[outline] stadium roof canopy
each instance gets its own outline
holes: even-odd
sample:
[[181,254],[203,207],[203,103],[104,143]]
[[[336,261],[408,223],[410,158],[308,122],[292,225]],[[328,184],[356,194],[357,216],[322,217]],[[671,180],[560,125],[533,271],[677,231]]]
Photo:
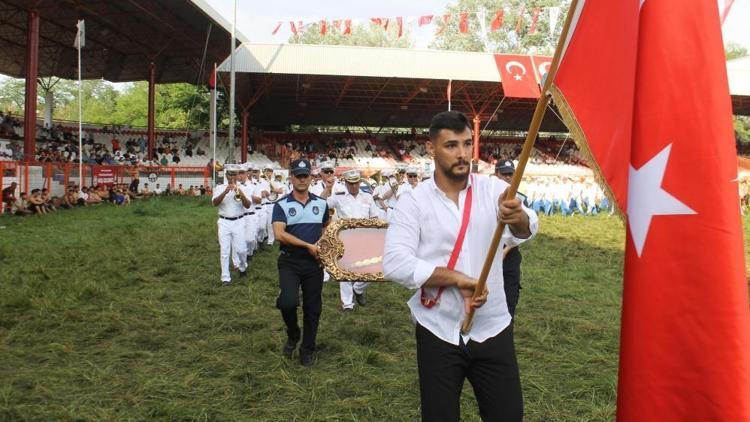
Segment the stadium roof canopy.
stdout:
[[[408,127],[426,127],[434,114],[447,109],[447,84],[452,79],[452,108],[480,117],[483,129],[497,107],[499,111],[489,123],[488,129],[507,130],[527,130],[536,103],[535,99],[504,98],[500,75],[493,54],[487,53],[320,45],[243,43],[235,52],[235,69],[237,73],[237,97],[240,107],[249,110],[252,124],[260,126],[282,126],[287,124]],[[732,98],[735,114],[750,114],[750,93],[740,90]],[[555,114],[547,112],[542,127],[542,131],[568,131]],[[228,72],[230,67],[228,57],[219,67],[219,72]],[[535,65],[548,58],[532,57]],[[228,79],[223,77],[224,84],[228,86]],[[736,78],[735,74],[730,72],[730,78]]]
[[[39,49],[38,72],[39,77],[52,76],[70,79],[77,79],[77,50],[73,47],[78,19],[85,19],[85,46],[82,51],[83,79],[104,79],[114,82],[149,80],[149,62],[155,62],[156,83],[187,82],[196,84],[205,47],[207,63],[219,62],[230,53],[231,36],[228,23],[203,0],[35,0],[0,0],[0,73],[19,78],[25,77],[26,69],[28,10],[35,9],[39,14]],[[238,34],[238,41],[247,40]]]

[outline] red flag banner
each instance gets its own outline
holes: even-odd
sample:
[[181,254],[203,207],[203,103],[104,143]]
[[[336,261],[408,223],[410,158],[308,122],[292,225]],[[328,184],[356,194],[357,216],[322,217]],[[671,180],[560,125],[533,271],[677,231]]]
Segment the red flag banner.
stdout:
[[537,82],[533,65],[530,56],[510,55],[502,55],[496,54],[494,57],[499,72],[503,90],[505,96],[515,98],[539,98],[540,94],[540,90]]
[[320,33],[321,35],[325,35],[327,32],[327,21],[323,20],[321,21],[320,22]]
[[462,33],[467,33],[468,31],[468,12],[461,12],[459,16],[459,31]]
[[717,1],[658,0],[632,1],[587,0],[578,4],[552,89],[554,100],[573,136],[627,217],[617,407],[617,421],[750,421],[750,309],[737,190],[737,166],[724,52]]
[[532,56],[532,60],[534,67],[536,75],[537,82],[541,85],[544,80],[544,76],[549,72],[551,65],[552,61],[552,57],[542,56]]
[[529,30],[529,34],[534,34],[536,31],[536,27],[538,19],[541,9],[537,7],[533,9],[532,14],[532,18],[531,25]]
[[424,16],[420,16],[418,22],[418,26],[421,27],[425,25],[429,25],[432,21],[433,17],[433,15],[422,15]]
[[214,69],[212,69],[208,79],[208,85],[210,89],[210,90],[214,90],[216,86],[216,70]]
[[350,35],[351,33],[352,20],[351,19],[347,19],[345,20],[344,21],[344,29],[343,34],[346,35]]
[[291,32],[295,35],[299,34],[298,33],[298,30],[294,22],[293,21],[289,21],[290,25]]
[[500,29],[503,23],[504,14],[504,10],[500,10],[495,13],[495,16],[491,23],[491,31],[496,31]]
[[397,38],[401,38],[403,34],[403,17],[396,17],[397,24],[398,28]]
[[278,32],[283,22],[279,21],[272,31],[272,35],[276,35]]

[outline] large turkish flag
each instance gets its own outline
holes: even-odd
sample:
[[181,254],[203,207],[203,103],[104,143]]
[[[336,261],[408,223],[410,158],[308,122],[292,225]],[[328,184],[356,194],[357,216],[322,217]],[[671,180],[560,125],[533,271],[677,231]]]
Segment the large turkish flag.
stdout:
[[750,313],[738,197],[737,166],[725,61],[717,2],[706,0],[580,0],[573,22],[553,88],[555,100],[571,130],[627,217],[617,417],[622,421],[750,421]]
[[530,56],[510,55],[502,55],[496,54],[494,57],[499,72],[504,95],[513,98],[539,98],[540,94],[539,86],[537,84],[534,67]]

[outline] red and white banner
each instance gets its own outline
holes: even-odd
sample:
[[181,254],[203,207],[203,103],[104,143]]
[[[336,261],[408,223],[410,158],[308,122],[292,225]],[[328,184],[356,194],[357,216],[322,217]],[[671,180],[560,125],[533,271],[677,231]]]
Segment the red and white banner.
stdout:
[[[553,87],[554,99],[574,137],[591,156],[594,165],[627,218],[617,409],[617,421],[750,421],[750,309],[737,190],[737,163],[719,12],[716,1],[654,0],[628,1],[580,0]],[[602,72],[598,63],[606,63],[607,72]]]
[[533,64],[530,56],[514,55],[501,55],[494,55],[496,65],[500,75],[504,96],[512,98],[539,98],[540,92]]
[[113,185],[115,182],[115,169],[111,167],[99,166],[93,166],[93,170],[94,182],[95,185]]
[[552,57],[542,56],[532,56],[532,62],[534,66],[535,74],[538,82],[541,86],[545,76],[549,72],[552,60]]

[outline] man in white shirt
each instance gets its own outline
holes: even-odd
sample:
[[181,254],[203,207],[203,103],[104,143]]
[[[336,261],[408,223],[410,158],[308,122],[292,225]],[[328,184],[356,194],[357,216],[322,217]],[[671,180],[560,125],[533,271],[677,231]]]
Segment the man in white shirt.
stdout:
[[265,225],[267,236],[267,245],[273,245],[275,239],[272,227],[272,214],[274,201],[271,200],[271,192],[277,195],[284,191],[277,188],[279,187],[274,187],[273,178],[274,168],[270,165],[266,165],[263,170],[264,177],[259,181],[262,186],[262,203],[265,212],[266,220],[260,223]]
[[315,184],[310,186],[310,192],[317,196],[325,199],[334,194],[345,194],[346,189],[342,183],[336,179],[334,166],[332,160],[327,160],[320,165],[320,172],[321,180]]
[[217,222],[220,247],[221,281],[223,286],[231,285],[231,278],[229,269],[230,263],[230,257],[232,249],[237,252],[238,262],[238,268],[240,272],[240,277],[246,277],[247,264],[246,259],[247,248],[245,240],[245,225],[243,219],[245,215],[245,209],[251,207],[251,202],[242,190],[237,189],[236,180],[239,168],[236,164],[225,164],[224,169],[227,183],[217,185],[213,192],[212,205],[218,207],[219,218]]
[[405,192],[409,192],[416,188],[420,180],[419,173],[419,169],[414,166],[409,166],[406,170],[406,183],[402,183],[399,187],[395,195],[395,196],[398,201]]
[[[513,327],[503,287],[502,251],[504,246],[514,246],[533,236],[538,226],[538,217],[517,199],[501,200],[508,184],[500,179],[470,174],[472,151],[472,133],[468,119],[459,112],[443,112],[433,117],[427,147],[434,155],[435,165],[434,177],[401,196],[387,231],[383,266],[385,277],[412,289],[420,289],[408,302],[416,327],[417,357],[420,386],[422,420],[427,421],[445,420],[456,421],[460,419],[459,403],[462,386],[466,377],[472,383],[482,420],[521,421],[523,413],[520,380],[513,341]],[[472,297],[498,220],[507,225],[487,280],[487,290],[476,299]],[[476,309],[472,329],[467,333],[460,333],[467,310]]]
[[[327,199],[328,207],[336,210],[336,215],[341,219],[366,218],[383,218],[384,214],[377,206],[373,200],[372,195],[360,190],[361,175],[359,170],[356,169],[347,171],[343,175],[346,188],[346,193],[339,195],[333,195]],[[352,311],[355,306],[355,297],[357,303],[361,306],[366,306],[365,291],[369,283],[358,281],[340,281],[340,295],[343,309],[345,312]]]
[[[249,267],[252,256],[257,245],[257,223],[254,218],[255,211],[252,202],[250,206],[244,209],[245,216],[242,220],[245,228],[244,237],[246,245],[247,265]],[[238,177],[236,183],[237,187],[242,190],[247,199],[251,199],[254,191],[254,187],[248,179],[248,171],[250,167],[246,163],[238,165]],[[235,268],[239,268],[239,258],[236,250],[233,250],[232,257]]]

